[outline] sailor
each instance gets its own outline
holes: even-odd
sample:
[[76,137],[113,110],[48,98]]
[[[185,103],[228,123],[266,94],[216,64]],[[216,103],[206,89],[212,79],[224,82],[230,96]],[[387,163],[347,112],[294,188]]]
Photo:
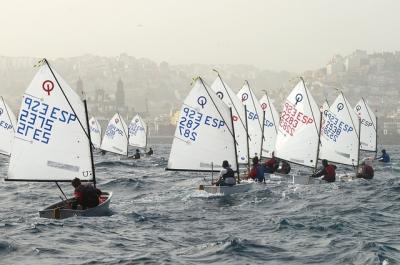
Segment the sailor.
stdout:
[[261,182],[265,182],[264,171],[263,167],[259,164],[259,160],[257,156],[255,156],[252,160],[253,164],[248,176],[250,178],[251,178],[256,181]]
[[99,205],[99,196],[101,195],[101,191],[100,190],[95,188],[92,184],[88,183],[86,184],[82,184],[79,178],[74,178],[71,183],[74,188],[75,188],[74,193],[74,198],[71,205],[72,209],[77,209],[78,205],[81,205],[82,209],[85,209],[94,207],[98,205]]
[[327,182],[335,182],[336,171],[335,173],[335,171],[337,167],[335,165],[329,164],[328,165],[328,161],[325,159],[323,159],[322,162],[323,168],[319,171],[311,176],[311,177],[316,178],[323,176],[322,180],[324,180]]
[[390,157],[388,153],[387,153],[385,149],[382,149],[382,155],[379,157],[375,159],[381,162],[386,163],[390,162]]
[[133,154],[133,159],[140,159],[140,154],[139,149],[136,149],[136,151],[134,155]]
[[234,176],[234,172],[231,168],[227,160],[224,160],[222,164],[222,168],[220,172],[218,181],[214,184],[217,186],[232,186],[236,184],[236,181]]
[[277,173],[284,174],[289,174],[291,170],[291,168],[290,164],[286,161],[281,160],[283,161],[280,162],[281,166],[277,169]]
[[371,165],[370,166],[370,162],[368,159],[364,159],[361,164],[362,166],[360,170],[356,176],[357,178],[361,178],[368,179],[368,180],[373,179],[374,173],[374,171]]
[[145,154],[149,156],[153,155],[153,150],[150,146],[150,150]]
[[265,173],[274,173],[278,167],[279,164],[274,155],[274,152],[272,152],[272,157],[268,160],[265,162],[264,167]]

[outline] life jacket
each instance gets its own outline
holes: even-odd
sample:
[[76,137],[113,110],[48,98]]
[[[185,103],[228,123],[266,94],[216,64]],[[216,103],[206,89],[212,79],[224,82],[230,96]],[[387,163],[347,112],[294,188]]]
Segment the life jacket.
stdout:
[[260,182],[264,181],[264,170],[262,166],[258,164],[253,166],[253,170],[254,170],[256,175],[255,178],[256,179]]
[[362,169],[362,172],[365,179],[372,179],[374,175],[374,171],[372,167],[368,165],[364,165]]
[[80,193],[81,198],[80,199],[79,203],[81,204],[83,209],[95,207],[95,206],[99,205],[99,192],[102,193],[92,185],[90,184],[86,184],[88,185],[82,185],[78,186],[75,192]]
[[337,168],[333,165],[330,165],[329,163],[329,165],[325,167],[325,171],[326,173],[324,177],[323,176],[323,180],[327,181],[328,182],[335,182],[335,178],[336,174],[335,169]]
[[225,181],[226,178],[234,178],[234,171],[229,167],[225,169],[228,171],[226,173],[222,175],[222,177]]

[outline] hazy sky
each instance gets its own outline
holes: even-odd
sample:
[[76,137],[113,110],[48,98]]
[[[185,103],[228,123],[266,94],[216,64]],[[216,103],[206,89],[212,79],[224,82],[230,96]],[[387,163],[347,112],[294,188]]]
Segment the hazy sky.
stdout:
[[165,61],[170,63],[253,64],[264,69],[299,71],[317,68],[324,65],[335,53],[346,55],[358,48],[371,52],[400,50],[400,1],[380,0],[236,0],[125,0],[1,0],[0,5],[0,55],[45,57],[52,58],[81,55],[87,53],[109,56],[114,56],[124,52],[137,57],[146,57],[158,62]]

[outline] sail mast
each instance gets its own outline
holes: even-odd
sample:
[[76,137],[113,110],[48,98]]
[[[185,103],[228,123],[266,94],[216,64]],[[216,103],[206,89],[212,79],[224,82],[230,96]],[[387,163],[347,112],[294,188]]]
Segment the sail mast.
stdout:
[[232,109],[230,106],[230,113],[232,129],[232,136],[234,144],[234,148],[235,160],[237,171],[237,182],[240,183],[239,165],[238,160],[237,149],[237,145],[236,147],[237,142],[235,138],[235,133],[233,117]]
[[[250,167],[250,152],[249,143],[249,139],[247,136],[246,140],[247,138],[247,155],[248,159],[247,164],[249,170]],[[248,135],[248,126],[247,111],[247,107],[248,106],[244,105],[245,115],[246,134]]]
[[260,154],[260,160],[262,156],[263,147],[263,143],[265,138],[264,138],[265,122],[265,110],[263,110],[263,115],[262,122],[263,120],[262,133],[261,141]]
[[323,113],[321,112],[320,118],[318,138],[317,152],[316,156],[316,160],[314,170],[314,174],[317,171],[318,161],[319,154],[321,142],[320,137],[321,139],[321,135],[322,121],[322,117]]
[[90,131],[88,116],[87,105],[86,99],[83,100],[85,110],[86,124],[88,129],[89,143],[90,154],[91,164],[93,180],[93,184],[95,188],[96,186],[95,169],[94,163],[93,152],[91,140],[90,135],[91,132]]

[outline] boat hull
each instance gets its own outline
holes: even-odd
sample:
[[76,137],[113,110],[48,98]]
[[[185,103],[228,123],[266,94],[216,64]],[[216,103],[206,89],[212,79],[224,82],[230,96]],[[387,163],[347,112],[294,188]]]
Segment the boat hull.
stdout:
[[251,190],[255,182],[242,182],[242,183],[234,185],[235,186],[224,186],[204,185],[200,185],[199,189],[211,194],[219,194],[228,195],[236,193],[242,193]]
[[65,205],[73,199],[69,199],[66,201],[59,202],[39,211],[39,216],[43,218],[56,219],[63,219],[75,216],[83,216],[88,217],[101,216],[105,216],[110,215],[110,211],[109,207],[111,200],[112,196],[112,192],[108,193],[109,192],[103,192],[101,196],[102,200],[102,203],[95,207],[82,210],[78,209],[74,210]]
[[265,174],[266,179],[272,181],[282,181],[294,184],[304,185],[317,184],[322,184],[327,182],[318,178],[313,178],[307,175],[303,175],[295,174],[297,175],[289,174],[285,175],[285,174],[274,173],[272,174]]

